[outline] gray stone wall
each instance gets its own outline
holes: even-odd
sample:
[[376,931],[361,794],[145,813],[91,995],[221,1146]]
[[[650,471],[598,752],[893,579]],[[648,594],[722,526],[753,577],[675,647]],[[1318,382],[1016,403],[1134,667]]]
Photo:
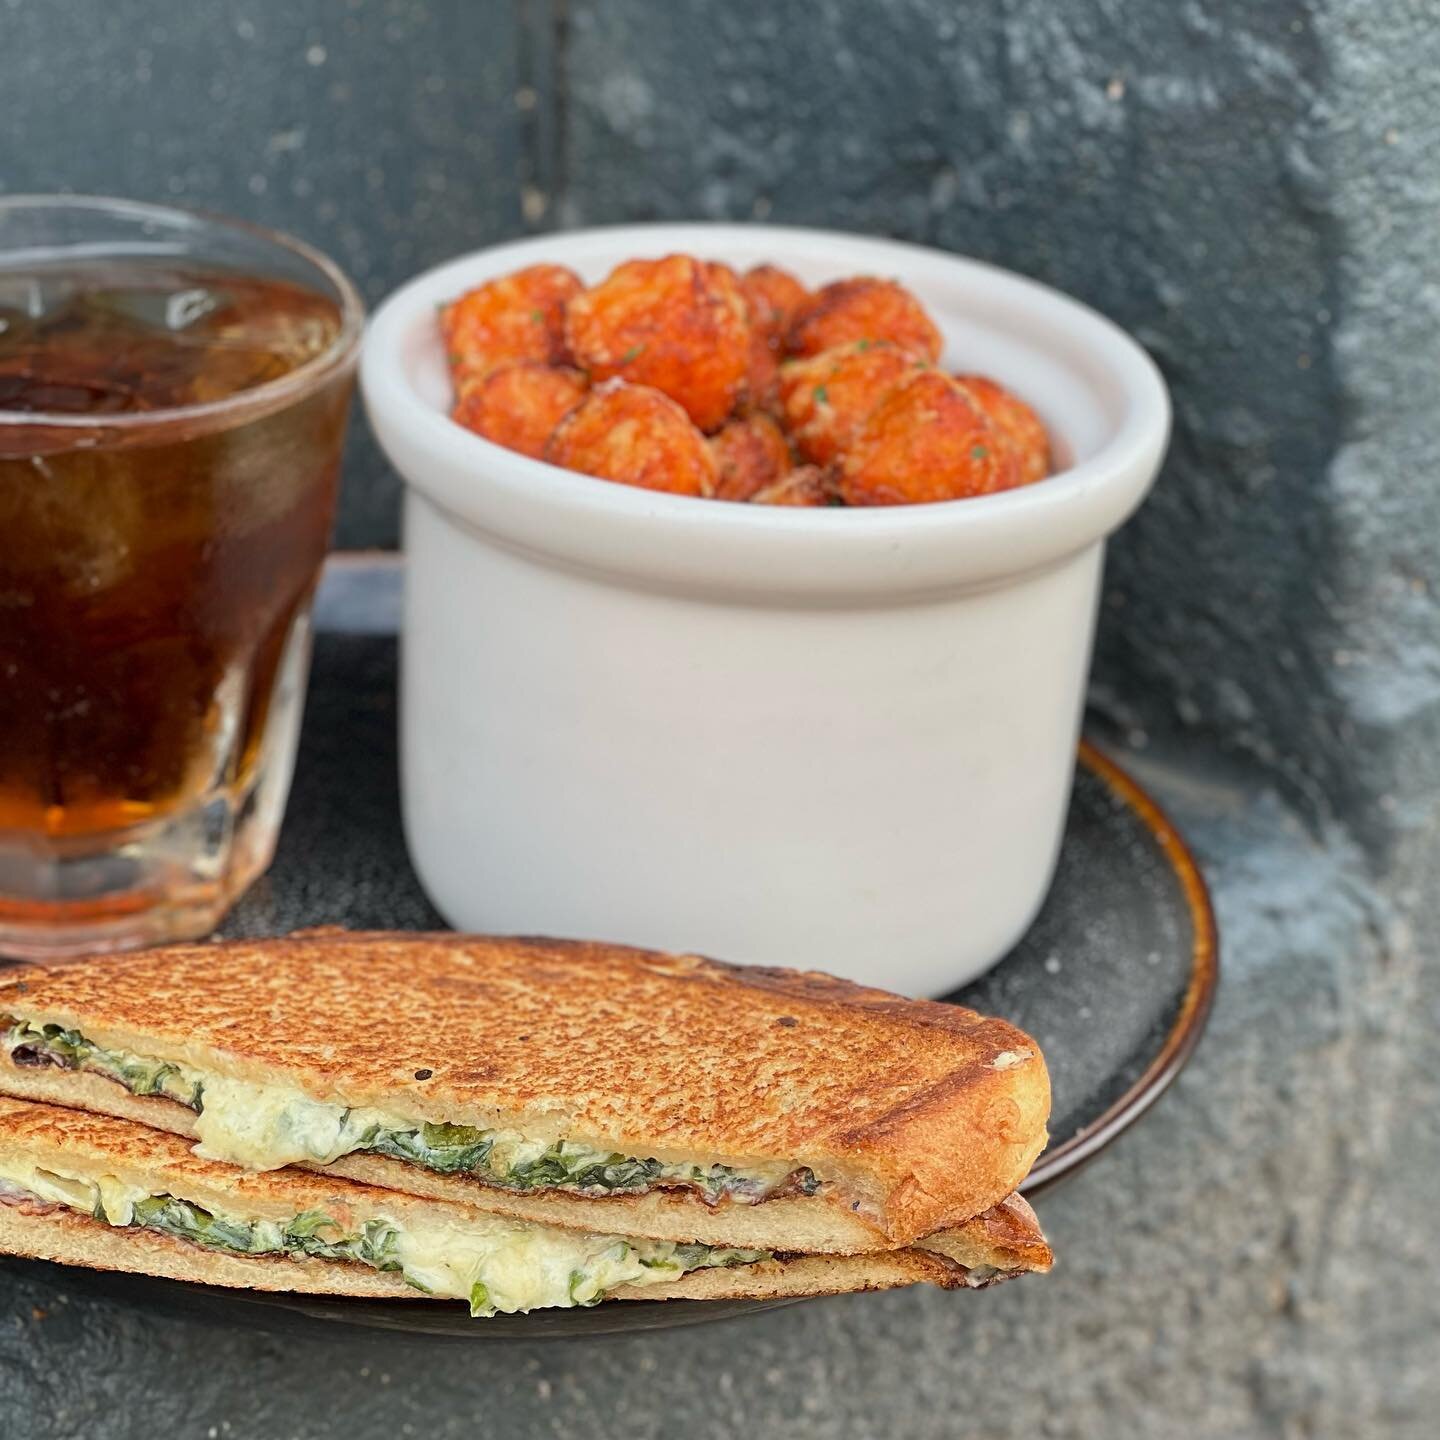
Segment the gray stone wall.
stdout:
[[[825,1302],[712,1331],[488,1354],[398,1351],[382,1340],[284,1343],[48,1304],[43,1285],[1,1283],[0,1400],[17,1436],[126,1436],[155,1430],[240,1437],[469,1434],[483,1415],[507,1433],[863,1436],[1420,1437],[1440,1412],[1435,1186],[1440,1180],[1440,900],[1440,364],[1440,166],[1440,8],[1428,0],[931,0],[692,3],[309,0],[290,4],[0,1],[0,189],[99,189],[224,209],[292,229],[337,254],[374,298],[424,264],[527,228],[685,216],[793,221],[893,234],[989,258],[1073,291],[1139,334],[1176,395],[1176,440],[1157,494],[1113,546],[1093,696],[1098,723],[1197,839],[1216,890],[1228,971],[1209,1040],[1162,1109],[1046,1207],[1063,1264],[1054,1276],[962,1304],[921,1292]],[[348,468],[344,544],[394,540],[394,485],[361,435]]]

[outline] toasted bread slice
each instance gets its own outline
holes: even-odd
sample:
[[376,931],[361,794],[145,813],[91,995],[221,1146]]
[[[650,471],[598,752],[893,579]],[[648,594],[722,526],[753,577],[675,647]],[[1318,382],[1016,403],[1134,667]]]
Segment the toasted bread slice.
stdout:
[[[206,1250],[169,1236],[150,1232],[127,1233],[69,1212],[31,1214],[0,1204],[0,1253],[96,1269],[142,1274],[229,1288],[388,1299],[433,1300],[407,1285],[400,1276],[356,1265],[318,1260],[235,1256]],[[605,1300],[754,1299],[796,1298],[896,1288],[926,1282],[946,1289],[987,1287],[995,1278],[969,1286],[965,1270],[918,1248],[862,1255],[791,1257],[731,1268],[695,1271],[672,1283],[645,1287],[621,1287],[607,1295]]]
[[[321,1168],[369,1182],[550,1223],[597,1229],[596,1204],[617,1232],[767,1248],[843,1251],[897,1247],[995,1205],[1018,1186],[1045,1143],[1050,1087],[1036,1043],[1013,1026],[952,1005],[906,999],[820,974],[753,968],[606,945],[449,935],[349,934],[341,932],[160,950],[26,972],[0,990],[0,1014],[77,1031],[96,1044],[258,1085],[283,1085],[328,1105],[377,1108],[413,1121],[517,1131],[535,1140],[567,1140],[621,1155],[703,1166],[809,1168],[819,1193],[711,1205],[687,1188],[602,1196],[557,1188],[517,1191],[367,1152],[346,1154]],[[80,1071],[21,1067],[0,1063],[0,1091],[123,1115],[179,1133],[193,1133],[194,1114],[171,1099],[132,1095],[116,1082]]]
[[[321,1166],[304,1166],[305,1171],[343,1177],[363,1184],[474,1208],[490,1213],[550,1225],[628,1236],[805,1253],[846,1255],[877,1251],[876,1230],[856,1216],[804,1197],[782,1197],[757,1205],[706,1206],[685,1192],[656,1191],[643,1195],[579,1196],[557,1191],[518,1195],[459,1175],[441,1175],[382,1156],[354,1154]],[[2,1078],[12,1097],[74,1107],[94,1115],[125,1118],[151,1129],[189,1139],[194,1137],[195,1112],[161,1097],[135,1097],[101,1076],[50,1069],[26,1070]],[[977,1222],[1004,1212],[1006,1205],[1026,1203],[1016,1194],[976,1218]],[[969,1222],[956,1216],[946,1234]]]
[[[323,1212],[349,1231],[378,1219],[452,1235],[472,1230],[476,1224],[510,1224],[446,1202],[424,1200],[294,1169],[254,1174],[200,1159],[177,1137],[121,1120],[45,1105],[0,1099],[0,1166],[14,1171],[18,1160],[61,1179],[113,1183],[178,1198],[216,1215],[286,1222],[305,1212]],[[58,1205],[35,1201],[9,1181],[0,1181],[0,1252],[96,1268],[142,1273],[220,1286],[383,1298],[424,1298],[399,1275],[347,1260],[232,1253],[133,1225],[120,1225]],[[768,1298],[884,1288],[925,1281],[947,1288],[983,1285],[1024,1272],[1048,1270],[1051,1256],[1028,1206],[1017,1195],[993,1212],[912,1249],[852,1256],[781,1256],[718,1269],[696,1270],[665,1283],[620,1286],[607,1299]],[[523,1232],[538,1228],[518,1221]]]

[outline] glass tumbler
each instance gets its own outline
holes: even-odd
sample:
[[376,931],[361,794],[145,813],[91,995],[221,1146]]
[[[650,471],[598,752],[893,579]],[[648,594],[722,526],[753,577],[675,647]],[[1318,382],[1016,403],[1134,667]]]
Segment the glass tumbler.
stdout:
[[294,240],[245,225],[127,201],[68,197],[0,198],[0,954],[41,959],[204,935],[271,860],[289,786],[308,671],[310,602],[330,536],[363,310],[353,286],[330,260]]

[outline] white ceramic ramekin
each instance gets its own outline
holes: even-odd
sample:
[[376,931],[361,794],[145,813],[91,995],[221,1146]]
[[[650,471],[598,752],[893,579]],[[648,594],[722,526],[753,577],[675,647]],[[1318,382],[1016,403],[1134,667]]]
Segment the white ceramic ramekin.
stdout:
[[[754,962],[818,968],[911,994],[943,993],[1002,957],[1034,915],[1048,886],[1065,820],[1106,536],[1129,516],[1155,478],[1170,416],[1162,379],[1140,348],[1095,312],[1047,288],[990,266],[922,248],[840,234],[760,226],[625,226],[550,236],[486,250],[425,273],[388,299],[372,321],[362,361],[362,388],[378,438],[405,481],[408,570],[402,668],[402,786],[407,840],[420,877],[442,913],[458,928],[601,938]],[[980,499],[885,509],[792,510],[662,495],[569,473],[496,447],[453,424],[435,306],[483,280],[543,259],[567,264],[592,281],[623,260],[678,251],[747,265],[774,260],[811,284],[862,272],[898,277],[918,294],[945,334],[945,363],[994,375],[1036,406],[1055,436],[1064,472],[1031,487]]]

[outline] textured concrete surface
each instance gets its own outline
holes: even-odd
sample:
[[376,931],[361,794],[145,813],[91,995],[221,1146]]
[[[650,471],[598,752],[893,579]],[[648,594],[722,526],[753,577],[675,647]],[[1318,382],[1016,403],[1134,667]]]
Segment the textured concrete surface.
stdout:
[[[1440,26],[1425,0],[1051,0],[670,4],[591,0],[551,5],[361,4],[147,6],[128,0],[59,6],[0,0],[0,187],[120,189],[243,210],[317,239],[378,288],[431,258],[528,225],[697,215],[788,220],[896,234],[995,259],[1089,299],[1141,336],[1176,395],[1176,444],[1158,493],[1114,547],[1093,698],[1201,845],[1216,888],[1229,971],[1207,1044],[1160,1111],[1046,1207],[1064,1263],[1054,1276],[960,1304],[922,1292],[817,1303],[731,1327],[584,1347],[408,1353],[385,1343],[203,1332],[95,1302],[59,1304],[42,1283],[0,1285],[0,1413],[17,1436],[184,1434],[246,1437],[589,1433],[806,1436],[1421,1437],[1440,1412],[1435,1186],[1440,1170],[1440,600],[1440,374],[1436,352]],[[391,539],[390,493],[362,452],[350,469],[346,538]],[[445,200],[419,215],[425,173],[446,175]],[[324,86],[353,69],[343,106]]]

